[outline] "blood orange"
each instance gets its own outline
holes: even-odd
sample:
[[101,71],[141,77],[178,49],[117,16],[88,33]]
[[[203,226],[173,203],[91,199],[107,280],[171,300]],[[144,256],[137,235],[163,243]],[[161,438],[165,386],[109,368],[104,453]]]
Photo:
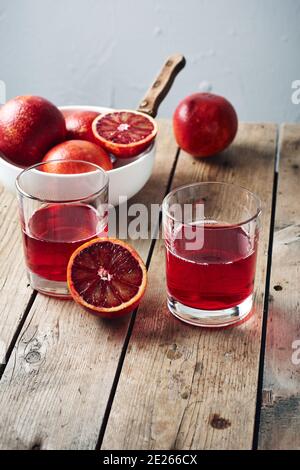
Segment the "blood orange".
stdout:
[[0,108],[0,152],[3,152],[4,158],[14,164],[25,168],[40,162],[45,154],[50,148],[64,140],[66,135],[66,129],[64,117],[59,109],[53,104],[47,100],[41,97],[28,95],[29,96],[18,96],[10,100]]
[[119,110],[100,115],[94,119],[92,126],[93,133],[99,144],[119,158],[128,158],[136,156],[145,150],[154,139],[157,133],[157,126],[155,121],[152,117],[140,112],[124,110]]
[[147,273],[145,265],[135,250],[127,244],[122,241],[111,238],[97,238],[84,244],[75,250],[69,261],[67,271],[67,280],[70,292],[74,300],[90,312],[105,318],[115,318],[120,317],[134,310],[138,305],[145,291],[147,280]]
[[[46,165],[43,171],[55,173],[80,173],[86,171],[86,166],[79,163],[72,165],[68,164],[64,166],[63,161],[67,162],[71,160],[81,160],[95,164],[107,171],[111,170],[113,167],[109,156],[105,150],[93,143],[82,140],[68,140],[52,148],[44,157],[42,161],[45,162],[49,162],[49,165]],[[53,164],[51,166],[50,161],[62,160],[62,165]]]
[[209,93],[195,93],[185,98],[177,107],[173,116],[173,127],[176,140],[179,146],[188,153],[196,157],[207,157],[213,155],[222,151],[229,146],[235,137],[238,127],[238,120],[236,112],[231,103],[224,98],[220,96]]
[[95,144],[95,139],[93,135],[92,128],[92,122],[99,114],[98,112],[86,110],[79,110],[63,110],[62,112],[65,118],[67,133],[67,139],[70,140],[76,140],[76,139],[89,141]]

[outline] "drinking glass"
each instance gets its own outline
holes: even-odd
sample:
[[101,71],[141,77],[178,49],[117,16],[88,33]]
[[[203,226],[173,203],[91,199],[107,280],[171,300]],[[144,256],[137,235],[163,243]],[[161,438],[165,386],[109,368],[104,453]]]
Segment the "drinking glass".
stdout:
[[170,312],[184,322],[204,327],[220,327],[236,323],[247,317],[252,308],[257,249],[260,227],[261,204],[259,198],[248,190],[237,185],[219,182],[202,182],[179,187],[168,194],[163,201],[163,225],[166,253],[167,304]]
[[16,181],[25,260],[27,268],[28,279],[32,288],[51,296],[69,298],[69,293],[66,280],[67,265],[71,255],[78,246],[96,237],[107,236],[108,226],[107,204],[108,200],[108,175],[104,170],[94,164],[83,161],[56,161],[41,163],[33,166],[21,172]]

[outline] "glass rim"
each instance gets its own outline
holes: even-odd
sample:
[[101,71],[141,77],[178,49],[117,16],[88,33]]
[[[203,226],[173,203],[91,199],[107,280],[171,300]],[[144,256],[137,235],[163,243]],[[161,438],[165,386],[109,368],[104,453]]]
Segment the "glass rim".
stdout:
[[[40,162],[22,170],[16,178],[15,182],[15,186],[18,193],[24,197],[41,202],[50,203],[62,203],[83,201],[94,197],[98,196],[108,188],[109,181],[109,177],[107,172],[102,168],[98,165],[84,160],[68,160],[64,161],[59,159],[57,159],[47,162]],[[99,171],[103,174],[105,180],[101,188],[97,191],[81,198],[76,198],[68,200],[62,201],[50,199],[36,197],[22,189],[20,182],[21,177],[26,173],[39,167],[50,163],[83,163],[92,167]],[[48,175],[52,175],[57,178],[66,177],[74,177],[74,175],[85,175],[93,173],[93,171],[88,172],[80,173],[53,173],[49,172]]]
[[175,188],[166,195],[163,200],[162,205],[162,213],[166,215],[175,222],[179,222],[183,225],[193,225],[184,223],[172,215],[170,213],[167,207],[168,202],[171,197],[177,192],[181,190],[198,186],[211,185],[221,185],[229,187],[231,186],[239,189],[244,191],[250,195],[256,202],[257,208],[255,214],[248,218],[240,222],[239,222],[222,227],[225,229],[230,229],[242,226],[256,219],[261,215],[262,209],[261,199],[254,193],[245,187],[241,185],[235,183],[218,181],[209,181],[205,182],[198,182],[186,184]]

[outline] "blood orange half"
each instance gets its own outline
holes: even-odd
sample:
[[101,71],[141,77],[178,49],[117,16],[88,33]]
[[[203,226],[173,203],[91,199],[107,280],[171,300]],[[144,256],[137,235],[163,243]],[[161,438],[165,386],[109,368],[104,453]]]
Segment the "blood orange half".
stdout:
[[157,133],[157,124],[153,118],[143,113],[139,112],[124,110],[119,110],[100,115],[93,120],[92,127],[93,133],[96,140],[108,151],[120,158],[128,158],[136,156],[145,150],[154,139]]
[[116,318],[124,315],[134,310],[138,305],[145,291],[147,280],[147,273],[146,268],[142,260],[135,250],[127,244],[122,241],[111,238],[98,238],[90,241],[77,248],[72,255],[69,261],[67,271],[67,280],[70,292],[74,300],[79,304],[95,314],[105,318]]

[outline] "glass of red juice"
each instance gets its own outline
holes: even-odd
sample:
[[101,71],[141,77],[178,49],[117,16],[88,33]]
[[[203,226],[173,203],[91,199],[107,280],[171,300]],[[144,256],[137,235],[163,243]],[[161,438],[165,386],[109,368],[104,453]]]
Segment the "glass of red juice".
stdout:
[[261,203],[257,196],[243,187],[229,183],[215,182],[202,182],[179,187],[167,195],[163,202],[163,227],[166,251],[166,274],[168,307],[171,313],[184,322],[203,327],[222,327],[234,324],[246,318],[252,310],[257,248],[260,228]]
[[25,258],[28,277],[31,287],[42,293],[52,296],[63,298],[70,298],[66,280],[67,267],[70,256],[77,247],[94,238],[107,236],[108,228],[108,175],[103,169],[96,165],[85,161],[74,160],[58,161],[37,164],[21,172],[16,181]]

